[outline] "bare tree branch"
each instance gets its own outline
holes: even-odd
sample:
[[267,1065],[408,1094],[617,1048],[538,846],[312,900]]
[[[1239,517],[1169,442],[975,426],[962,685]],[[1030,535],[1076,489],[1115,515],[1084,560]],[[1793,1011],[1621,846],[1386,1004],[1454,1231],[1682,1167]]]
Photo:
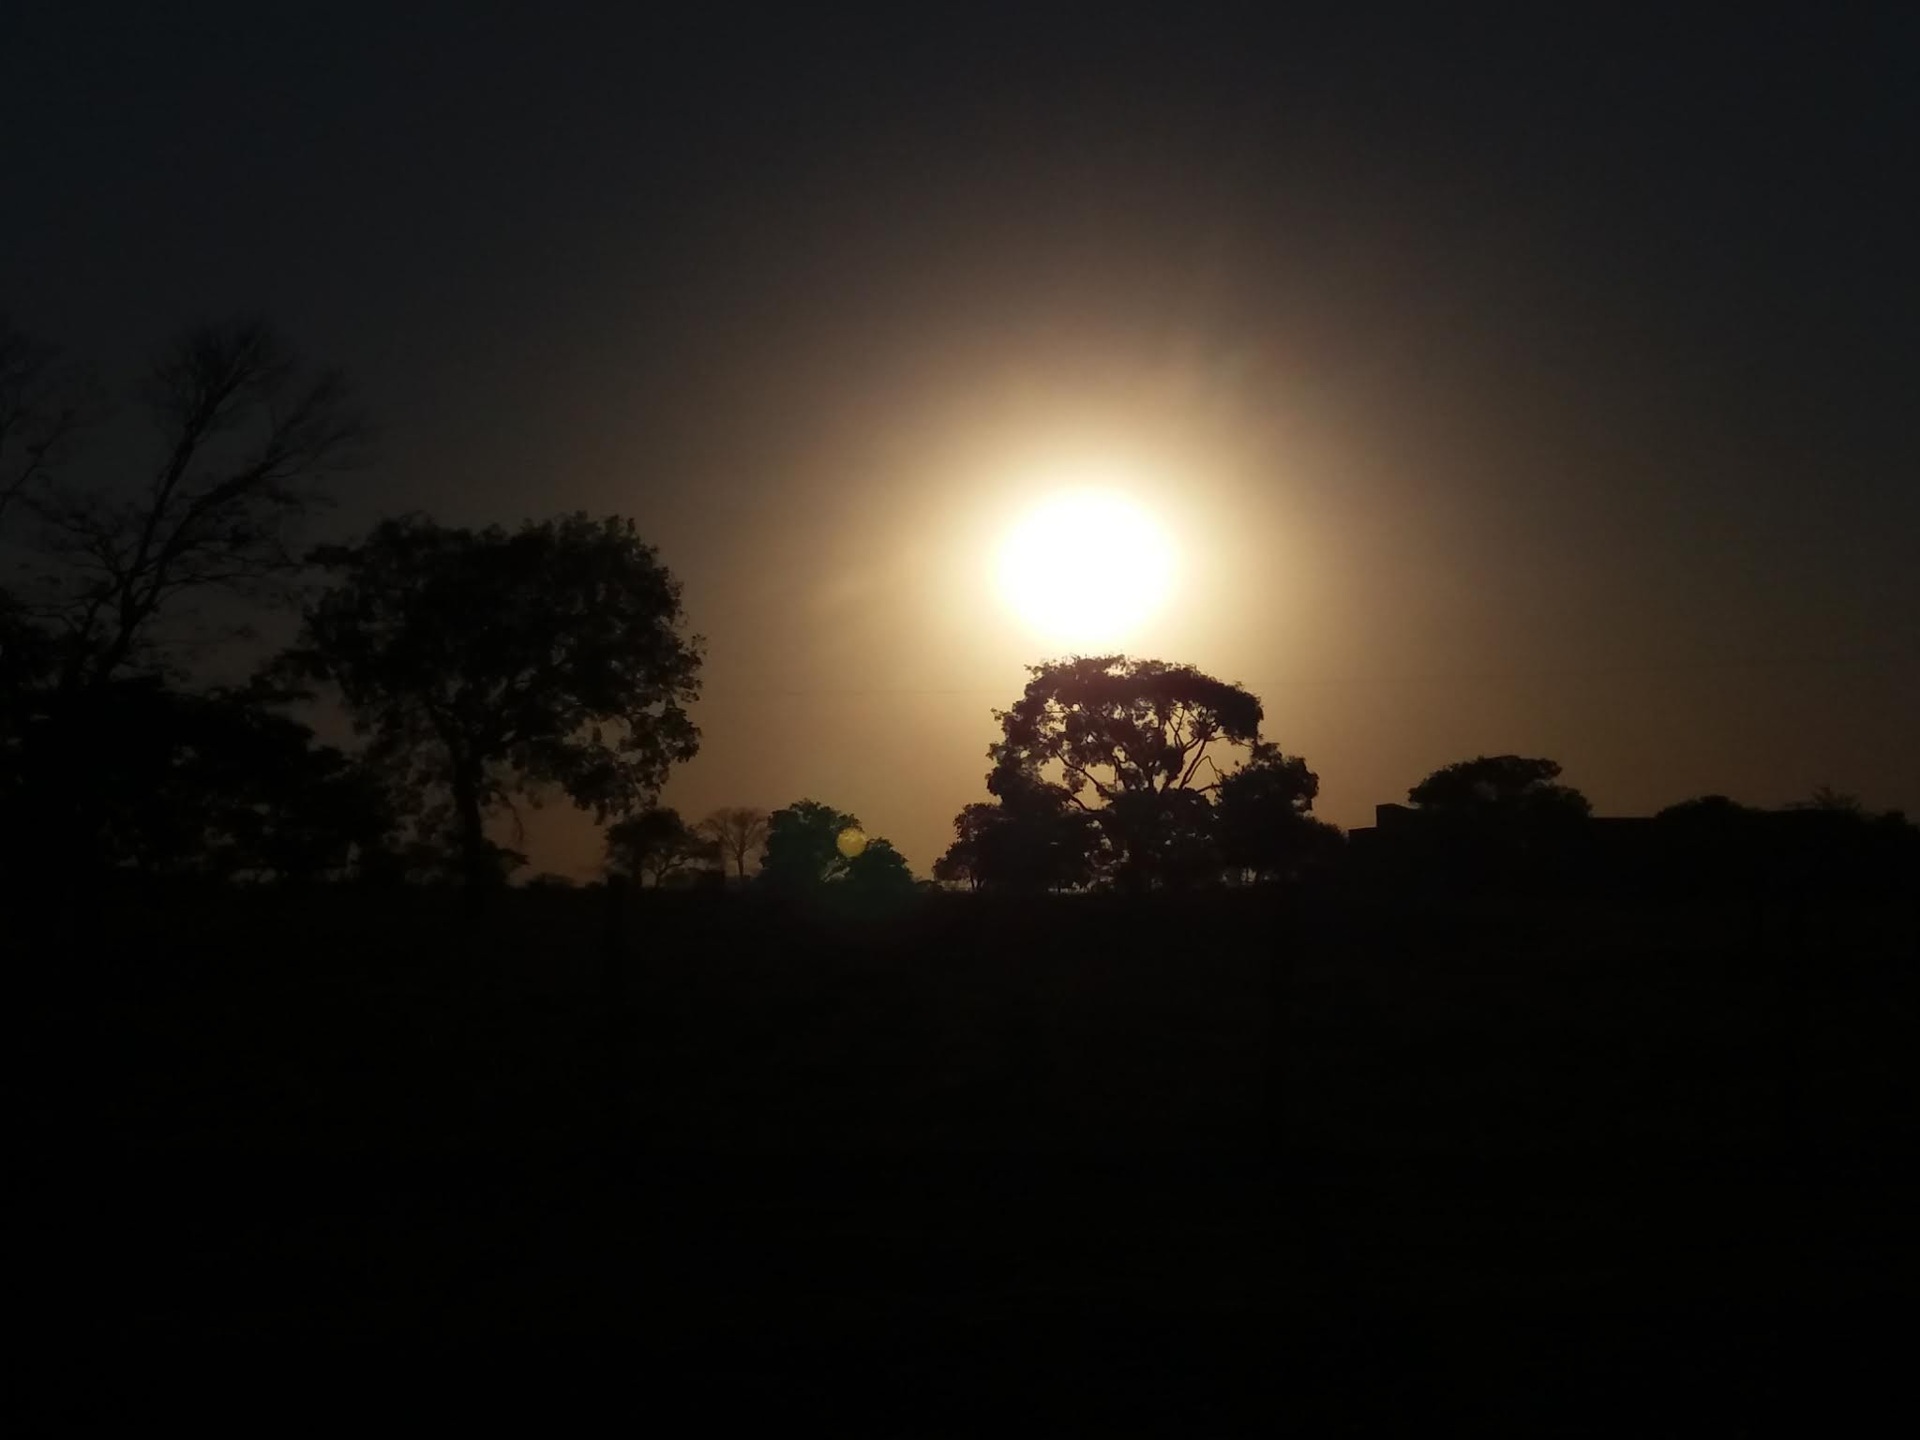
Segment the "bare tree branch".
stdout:
[[738,878],[745,879],[747,859],[767,840],[769,812],[749,807],[725,807],[714,812],[696,826],[695,830],[716,845],[724,857],[732,860]]
[[62,363],[58,350],[16,329],[4,315],[0,315],[0,521],[17,498],[30,493],[36,485],[47,480],[90,418],[91,384],[82,370]]
[[42,551],[64,571],[65,585],[50,609],[68,647],[68,683],[103,680],[156,650],[155,624],[191,593],[223,592],[263,601],[279,599],[303,566],[295,529],[324,499],[319,481],[353,463],[365,433],[337,373],[307,374],[266,325],[250,322],[192,330],[156,361],[145,385],[145,399],[161,439],[161,459],[137,498],[121,498],[61,486],[33,505],[42,523]]

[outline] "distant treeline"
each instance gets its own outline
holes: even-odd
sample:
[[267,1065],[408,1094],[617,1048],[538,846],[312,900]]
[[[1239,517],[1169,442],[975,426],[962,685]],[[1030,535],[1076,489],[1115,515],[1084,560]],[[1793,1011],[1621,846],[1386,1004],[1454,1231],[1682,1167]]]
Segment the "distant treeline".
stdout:
[[[1508,755],[1478,757],[1441,767],[1409,790],[1406,804],[1380,806],[1379,825],[1345,835],[1311,815],[1318,779],[1304,762],[1261,738],[1262,708],[1254,695],[1187,667],[1108,655],[1037,666],[1023,697],[1004,713],[987,786],[995,802],[967,806],[955,820],[955,841],[933,870],[937,880],[978,889],[1182,889],[1225,884],[1355,882],[1415,890],[1531,890],[1583,887],[1619,892],[1679,894],[1773,885],[1886,890],[1920,881],[1920,832],[1898,812],[1871,814],[1854,798],[1823,789],[1802,805],[1765,813],[1716,795],[1690,800],[1646,819],[1600,819],[1551,759]],[[1223,747],[1243,757],[1229,769],[1215,761]]]
[[[687,633],[679,583],[625,518],[571,514],[509,527],[455,528],[414,513],[383,520],[357,542],[310,546],[302,532],[342,478],[365,462],[367,432],[339,375],[307,367],[265,324],[200,326],[163,348],[137,391],[152,437],[145,464],[104,474],[108,391],[88,371],[0,319],[0,549],[8,561],[0,605],[0,872],[12,885],[81,885],[119,875],[264,883],[502,884],[527,862],[498,838],[523,803],[561,795],[607,825],[606,873],[653,885],[727,883],[900,897],[915,886],[903,856],[846,812],[809,798],[772,812],[733,806],[692,825],[656,801],[673,766],[694,756],[703,640]],[[1567,884],[1903,883],[1915,866],[1915,828],[1828,793],[1786,816],[1765,816],[1711,796],[1642,822],[1598,821],[1549,759],[1482,757],[1436,770],[1374,828],[1348,837],[1312,815],[1318,777],[1263,736],[1259,698],[1189,666],[1108,654],[1044,663],[999,720],[983,802],[964,807],[931,884],[984,891],[1172,890],[1366,876],[1402,885]],[[297,637],[238,684],[207,684],[197,662],[239,654],[274,608],[299,615]],[[345,714],[356,739],[346,748],[324,744],[301,717],[317,704]]]

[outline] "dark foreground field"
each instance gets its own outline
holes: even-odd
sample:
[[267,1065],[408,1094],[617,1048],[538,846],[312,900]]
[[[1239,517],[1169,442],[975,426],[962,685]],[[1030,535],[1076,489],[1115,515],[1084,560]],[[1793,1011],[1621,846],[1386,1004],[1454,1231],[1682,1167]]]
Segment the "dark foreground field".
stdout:
[[891,1434],[1504,1428],[1546,1433],[1750,1433],[1791,1416],[1846,1427],[1906,1401],[1916,1276],[1915,914],[1902,906],[1526,906],[1231,894],[1151,906],[1068,898],[1018,906],[935,896],[888,915],[789,912],[723,895],[632,896],[617,916],[602,893],[508,894],[476,921],[445,896],[120,897],[15,935],[19,1006],[17,1301],[33,1332],[25,1369],[67,1405],[282,1426],[329,1411],[391,1425],[486,1418],[707,1430],[738,1421]]

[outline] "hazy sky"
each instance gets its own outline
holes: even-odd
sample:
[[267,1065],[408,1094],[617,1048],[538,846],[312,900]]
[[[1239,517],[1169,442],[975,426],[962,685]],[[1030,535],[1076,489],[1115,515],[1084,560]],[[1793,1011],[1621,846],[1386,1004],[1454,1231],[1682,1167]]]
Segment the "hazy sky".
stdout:
[[[1440,764],[1486,751],[1551,754],[1603,813],[1637,813],[1707,790],[1777,804],[1825,783],[1920,812],[1920,399],[1920,20],[1911,6],[1695,26],[1546,7],[1520,27],[1431,6],[1298,24],[1262,6],[1147,22],[1110,7],[699,8],[698,24],[657,25],[638,7],[13,3],[0,10],[0,130],[6,153],[0,308],[119,375],[180,324],[246,310],[271,315],[308,354],[346,366],[383,427],[377,466],[355,480],[337,528],[413,507],[462,523],[607,509],[633,514],[679,576],[708,651],[702,754],[667,791],[683,810],[814,797],[856,812],[925,872],[960,805],[981,797],[992,718],[1046,650],[998,606],[988,581],[994,543],[1056,476],[1104,464],[1156,510],[1182,549],[1186,579],[1174,604],[1127,648],[1195,663],[1264,697],[1270,734],[1321,774],[1323,815],[1352,826]],[[537,865],[586,866],[591,837],[548,813],[535,824]]]

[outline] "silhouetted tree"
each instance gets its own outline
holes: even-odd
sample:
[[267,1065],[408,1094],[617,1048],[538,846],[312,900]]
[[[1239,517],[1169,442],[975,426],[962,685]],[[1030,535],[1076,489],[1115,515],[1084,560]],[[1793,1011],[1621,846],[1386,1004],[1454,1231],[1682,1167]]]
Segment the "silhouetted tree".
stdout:
[[962,886],[971,890],[982,889],[977,866],[977,856],[963,841],[957,840],[931,865],[931,876],[936,883],[946,886]]
[[1878,889],[1920,895],[1920,836],[1899,811],[1874,812],[1857,796],[1822,785],[1806,800],[1762,816],[1768,881],[1774,891],[1803,897],[1823,892],[1829,895]]
[[970,803],[954,819],[955,840],[932,869],[935,880],[969,887],[1034,891],[1080,887],[1092,883],[1103,843],[1095,817],[1072,804],[1061,786],[1038,783],[1017,786],[1009,781],[998,803]]
[[865,835],[856,817],[812,800],[802,800],[773,812],[769,818],[765,853],[758,878],[771,889],[802,891],[845,878],[852,859],[863,847],[877,842]]
[[1793,804],[1788,808],[1863,817],[1868,813],[1859,796],[1839,791],[1828,785],[1817,786],[1807,799]]
[[1160,790],[1123,791],[1100,814],[1100,822],[1115,850],[1123,856],[1117,878],[1127,888],[1142,889],[1154,886],[1184,888],[1219,879],[1225,863],[1216,836],[1216,812],[1210,796],[1195,789],[1176,787]]
[[1745,892],[1757,900],[1801,901],[1813,893],[1877,889],[1891,891],[1916,882],[1911,863],[1920,857],[1920,836],[1898,811],[1875,815],[1855,797],[1820,788],[1811,799],[1773,812],[1745,806],[1719,795],[1702,796],[1662,809],[1655,818],[1657,880],[1662,886]]
[[695,754],[699,736],[685,708],[696,696],[701,642],[684,635],[679,586],[627,520],[578,514],[517,529],[458,530],[415,516],[384,522],[361,544],[322,548],[313,557],[336,582],[307,609],[300,642],[284,659],[288,670],[337,688],[375,760],[403,774],[415,792],[445,795],[450,826],[471,883],[493,879],[486,816],[515,795],[554,786],[602,821],[650,801],[672,765]]
[[0,522],[4,520],[14,502],[49,481],[83,425],[92,401],[92,384],[81,370],[64,362],[58,349],[18,330],[4,314],[0,314]]
[[1265,879],[1290,877],[1327,858],[1339,843],[1339,832],[1310,815],[1319,780],[1300,757],[1284,756],[1276,745],[1262,741],[1254,745],[1247,763],[1221,778],[1217,800],[1217,834],[1222,858],[1229,867]]
[[9,755],[5,796],[14,871],[124,870],[226,879],[297,880],[343,876],[377,860],[396,824],[383,788],[367,769],[332,747],[317,744],[309,728],[271,710],[263,697],[246,690],[191,695],[168,689],[154,676],[129,676],[77,689],[41,691]]
[[1590,804],[1577,790],[1556,783],[1561,767],[1550,759],[1503,755],[1479,757],[1439,769],[1408,791],[1419,823],[1423,873],[1428,881],[1454,886],[1538,889],[1570,882],[1588,863],[1577,842],[1585,836]]
[[[1013,708],[996,712],[1004,738],[989,750],[994,763],[988,790],[1001,796],[1055,782],[1069,803],[1097,815],[1123,883],[1134,889],[1204,873],[1208,806],[1205,797],[1217,788],[1220,771],[1210,752],[1216,745],[1254,745],[1259,739],[1261,704],[1253,694],[1187,666],[1101,655],[1029,667],[1032,678]],[[1176,792],[1201,796],[1198,806]]]
[[1562,768],[1550,759],[1502,755],[1459,762],[1437,770],[1409,790],[1409,802],[1426,812],[1475,820],[1583,817],[1590,813],[1591,805],[1577,789],[1555,783]]
[[724,807],[708,815],[699,825],[699,830],[719,847],[721,854],[733,863],[736,875],[744,880],[748,859],[757,856],[766,839],[769,818],[766,811],[750,807]]
[[1655,819],[1671,823],[1710,823],[1722,820],[1738,820],[1750,817],[1758,812],[1723,795],[1713,794],[1692,798],[1666,807],[1657,812]]
[[0,793],[4,793],[7,757],[21,744],[30,718],[43,703],[42,694],[57,668],[57,648],[45,628],[38,626],[8,592],[0,588]]
[[942,884],[961,885],[977,890],[985,885],[990,867],[983,859],[983,841],[1002,820],[1004,812],[1000,805],[978,802],[966,805],[956,816],[953,823],[955,838],[947,850],[935,861],[931,872],[934,879]]
[[1028,668],[1033,678],[1013,708],[995,712],[1005,739],[991,751],[997,771],[1028,775],[1051,763],[1060,766],[1068,794],[1078,799],[1090,791],[1108,803],[1124,792],[1193,787],[1213,742],[1253,744],[1258,738],[1261,709],[1257,696],[1188,667],[1118,656],[1067,659]]
[[1656,842],[1654,883],[1665,888],[1722,890],[1758,882],[1764,841],[1762,812],[1717,794],[1697,797],[1664,808],[1655,815],[1654,833]]
[[876,898],[892,898],[912,893],[915,884],[908,862],[887,839],[877,837],[870,840],[848,859],[843,881],[850,889],[864,896]]
[[308,728],[243,694],[206,708],[188,744],[189,756],[174,768],[176,801],[169,807],[175,814],[193,814],[196,797],[217,797],[217,804],[199,803],[206,816],[196,840],[206,849],[208,871],[230,877],[270,877],[285,881],[343,877],[379,864],[398,821],[380,777],[336,748],[317,743]]
[[670,876],[692,867],[707,867],[719,863],[721,856],[718,844],[687,825],[675,809],[651,807],[615,821],[605,833],[608,869],[648,882],[657,888]]
[[[58,349],[16,328],[7,316],[0,314],[0,541],[7,539],[8,517],[19,518],[27,509],[15,502],[40,500],[84,426],[92,405],[92,385],[81,370],[64,362]],[[52,632],[24,596],[0,584],[0,799],[16,822],[30,785],[24,747],[32,721],[48,709],[43,691],[58,672],[58,652]]]
[[158,621],[186,618],[195,597],[223,593],[258,601],[284,598],[303,563],[298,547],[297,524],[323,499],[322,480],[355,460],[365,431],[347,406],[344,383],[335,372],[307,373],[271,329],[257,322],[193,329],[165,351],[148,375],[144,396],[156,430],[158,458],[149,476],[138,486],[95,491],[62,481],[27,496],[41,523],[37,609],[54,628],[63,649],[64,684],[96,682],[158,658]]

